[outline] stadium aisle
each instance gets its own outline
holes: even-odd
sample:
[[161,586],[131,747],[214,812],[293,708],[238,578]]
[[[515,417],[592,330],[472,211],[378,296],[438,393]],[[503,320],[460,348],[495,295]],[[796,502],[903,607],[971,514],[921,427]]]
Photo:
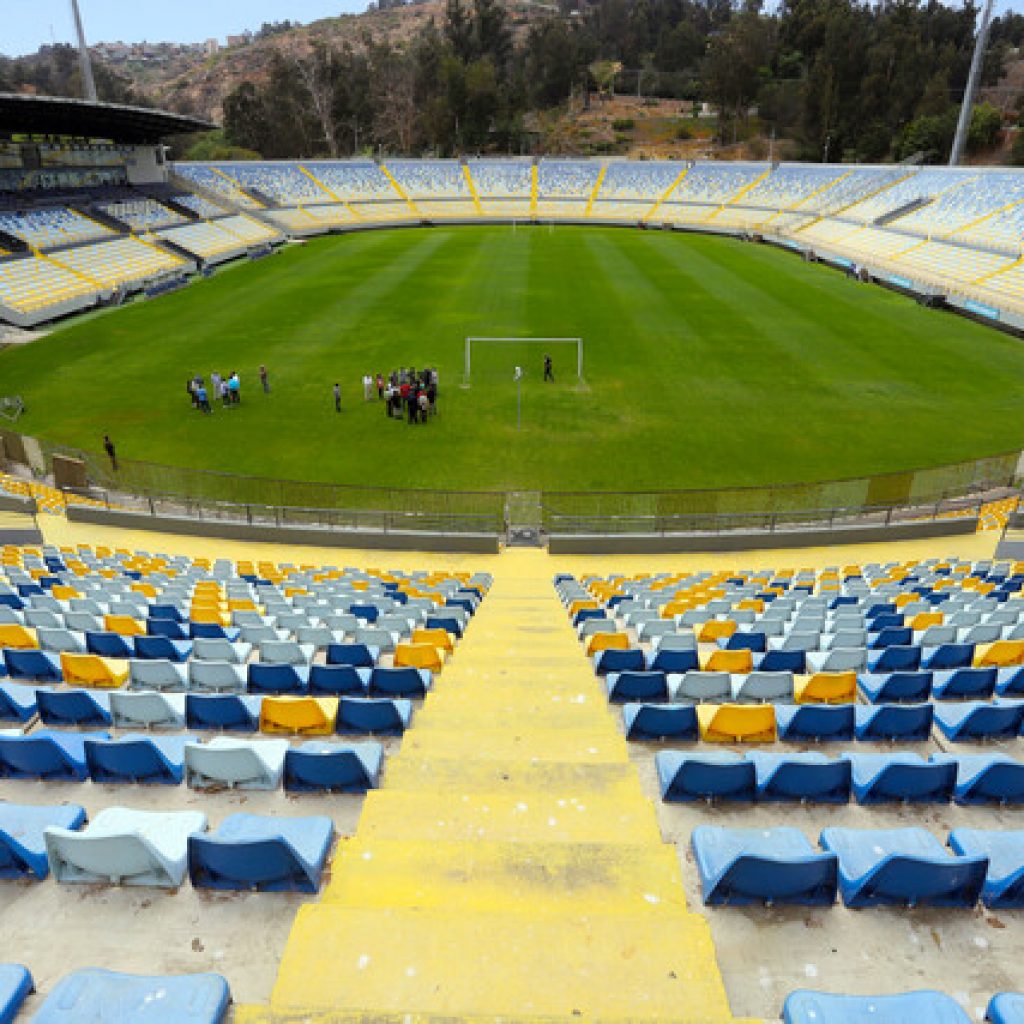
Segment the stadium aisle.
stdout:
[[382,789],[369,794],[355,838],[343,842],[321,901],[302,908],[293,926],[269,1008],[239,1008],[235,1019],[250,1023],[292,1020],[379,1019],[385,1015],[568,1019],[654,1019],[711,1023],[732,1021],[706,921],[687,910],[675,850],[662,842],[652,803],[643,795],[626,747],[547,576],[547,561],[530,553],[508,553],[485,602],[388,769]]

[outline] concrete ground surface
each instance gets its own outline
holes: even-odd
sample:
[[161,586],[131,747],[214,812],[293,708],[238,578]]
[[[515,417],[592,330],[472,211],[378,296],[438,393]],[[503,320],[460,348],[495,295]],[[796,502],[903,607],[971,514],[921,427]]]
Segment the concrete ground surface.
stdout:
[[[554,572],[596,573],[808,567],[933,557],[991,558],[998,533],[936,541],[716,555],[550,557],[538,550],[511,550],[497,556],[417,554],[286,547],[85,527],[49,515],[41,521],[50,544],[90,543],[156,552],[314,564],[490,571],[496,585],[401,745],[391,743],[379,793],[372,794],[360,828],[360,797],[192,792],[188,789],[0,782],[0,799],[30,803],[79,802],[92,814],[105,806],[204,811],[213,829],[229,813],[329,814],[354,852],[382,842],[389,852],[379,877],[339,855],[319,897],[199,894],[187,884],[178,892],[44,884],[0,885],[0,935],[5,958],[30,966],[42,995],[67,971],[89,965],[141,973],[220,972],[230,981],[238,1021],[329,1020],[329,1016],[274,1016],[275,992],[281,1008],[301,1006],[306,985],[318,1010],[354,991],[366,1021],[394,1012],[390,974],[361,979],[343,960],[357,949],[346,928],[367,924],[367,941],[386,951],[389,926],[404,924],[409,948],[432,942],[454,962],[423,953],[450,998],[436,997],[412,975],[399,976],[412,1012],[444,1014],[448,1020],[544,1012],[559,1020],[621,1017],[631,1002],[613,988],[625,984],[637,1015],[651,1020],[721,1021],[720,983],[733,1017],[777,1020],[787,993],[799,987],[863,994],[933,987],[952,994],[979,1020],[993,992],[1024,989],[1024,914],[1012,912],[822,908],[704,909],[688,839],[695,824],[741,827],[797,826],[814,842],[821,828],[920,826],[943,838],[953,827],[1024,828],[1024,810],[938,806],[665,805],[658,799],[653,744],[624,744],[618,709],[609,707],[551,586]],[[522,844],[547,842],[550,819],[517,807],[585,797],[591,812],[546,851],[552,865],[577,864],[582,843],[603,846],[611,905],[600,910],[603,893],[567,869],[545,873],[540,884],[510,866]],[[551,944],[530,962],[538,1008],[515,1006],[531,979],[494,983],[502,975],[482,962],[481,946],[531,938]],[[655,983],[653,969],[675,937],[694,948],[681,959],[695,983],[691,1000]],[[612,846],[622,843],[655,874],[666,905],[645,916],[621,910],[644,886]],[[632,975],[614,968],[617,940],[610,916],[621,913],[622,936],[637,941],[644,969]],[[932,741],[899,750],[1001,751],[1020,757],[1022,740],[983,748]],[[579,1008],[565,1003],[589,941],[597,943]],[[441,821],[449,821],[456,872],[434,850]],[[886,749],[867,743],[817,747],[828,755]],[[579,931],[580,908],[596,923],[588,937]],[[311,951],[319,968],[304,976],[300,958]],[[679,867],[665,866],[657,828]],[[624,835],[617,837],[607,815],[622,813]],[[714,956],[703,951],[703,920],[710,928]],[[812,749],[777,743],[772,750]],[[460,980],[477,972],[477,986]],[[711,1001],[702,1014],[699,992]]]

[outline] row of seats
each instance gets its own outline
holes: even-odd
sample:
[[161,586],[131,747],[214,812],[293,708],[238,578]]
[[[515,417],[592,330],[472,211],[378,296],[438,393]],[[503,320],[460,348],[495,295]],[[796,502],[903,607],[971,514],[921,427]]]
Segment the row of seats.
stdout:
[[896,802],[979,804],[1018,804],[1024,802],[1024,763],[1000,754],[964,755],[933,754],[926,760],[918,754],[902,753],[870,754],[846,753],[833,760],[820,753],[685,753],[663,750],[656,753],[655,762],[662,799],[667,802],[727,800],[732,801],[793,801],[823,803],[848,803],[852,795],[861,805]]
[[17,313],[32,314],[44,309],[93,300],[99,295],[97,285],[58,263],[41,256],[30,256],[0,260],[0,304]]
[[66,206],[58,206],[19,211],[0,211],[0,230],[16,237],[36,249],[51,249],[63,246],[68,246],[112,236],[113,232],[103,225]]
[[[799,990],[789,994],[784,1004],[783,1017],[785,1024],[860,1024],[869,1020],[873,1024],[904,1024],[908,1022],[927,1021],[931,1024],[970,1024],[973,1018],[950,996],[931,990],[892,995],[854,996]],[[1004,992],[992,996],[985,1011],[985,1020],[994,1024],[1024,1024],[1024,994]]]
[[948,837],[948,849],[932,834],[920,828],[880,829],[824,828],[817,850],[800,830],[787,827],[752,830],[700,825],[692,831],[691,841],[705,904],[785,903],[832,906],[838,893],[847,907],[910,906],[974,908],[979,900],[990,909],[1024,907],[1024,831],[1001,832],[955,828]]
[[125,224],[134,231],[143,231],[188,222],[184,216],[152,199],[127,199],[100,204],[98,208],[108,215]]
[[187,875],[196,889],[317,893],[334,837],[334,822],[327,816],[287,817],[238,813],[227,816],[215,831],[209,831],[207,815],[196,811],[156,812],[109,806],[87,822],[85,809],[78,805],[41,806],[0,803],[0,878],[39,882],[52,874],[57,883],[126,885],[179,889]]

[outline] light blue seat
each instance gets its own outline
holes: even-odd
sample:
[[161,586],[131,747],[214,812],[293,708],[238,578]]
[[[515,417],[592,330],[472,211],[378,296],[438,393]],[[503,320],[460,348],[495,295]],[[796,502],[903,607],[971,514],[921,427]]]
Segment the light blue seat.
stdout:
[[988,1005],[985,1019],[993,1024],[1024,1024],[1024,994],[1007,992],[1003,992],[993,996]]
[[670,697],[672,701],[693,704],[707,702],[718,702],[727,701],[731,698],[732,688],[730,673],[722,671],[700,671],[696,670],[687,672],[680,676],[671,675],[668,679]]
[[171,693],[136,691],[112,691],[110,695],[110,708],[114,726],[123,729],[156,729],[179,730],[185,728],[186,708],[186,695],[182,693]]
[[1024,764],[1005,755],[999,754],[952,755],[937,753],[930,756],[929,760],[938,763],[954,763],[957,768],[957,779],[954,795],[955,802],[965,805],[987,803],[1024,803]]
[[286,791],[301,792],[323,791],[359,793],[378,786],[383,759],[383,746],[375,742],[341,744],[318,740],[310,740],[287,751],[284,767],[284,787]]
[[934,704],[898,704],[856,705],[855,710],[855,735],[858,740],[866,741],[871,740],[916,741],[927,740],[931,733],[934,714]]
[[756,776],[754,764],[740,755],[728,752],[682,753],[675,751],[658,751],[655,760],[662,800],[666,802],[680,802],[715,799],[751,801],[755,798]]
[[33,1018],[34,1024],[80,1024],[84,1022],[158,1024],[220,1024],[225,1018],[230,1001],[230,991],[224,978],[215,974],[201,974],[178,976],[151,976],[131,975],[96,969],[84,969],[65,976],[55,987]]
[[867,664],[867,653],[863,647],[856,648],[835,648],[826,652],[808,651],[805,657],[808,673],[850,671],[862,672]]
[[1024,906],[1024,831],[987,831],[963,828],[952,830],[949,839],[949,847],[958,855],[969,857],[983,857],[988,859],[988,869],[981,895],[983,904],[991,909],[1018,909]]
[[792,828],[758,829],[732,829],[699,825],[693,830],[691,840],[700,879],[704,904],[710,905],[745,905],[753,903],[778,903],[808,905],[830,905],[836,901],[838,862],[835,854],[816,850],[801,832]]
[[55,806],[25,806],[0,801],[0,879],[20,879],[43,880],[49,873],[49,864],[47,859],[44,836],[45,829],[54,826],[71,830],[81,828],[87,818],[84,808],[76,804],[66,804]]
[[972,909],[978,901],[988,868],[986,857],[952,857],[931,833],[916,828],[869,830],[826,828],[821,832],[820,843],[823,849],[837,853],[839,860],[839,887],[845,904],[852,908],[887,905],[963,907]]
[[794,695],[794,680],[792,672],[782,671],[771,672],[759,670],[755,670],[745,675],[736,675],[731,678],[732,700],[739,703],[776,703],[782,701],[792,702]]
[[189,840],[189,873],[194,887],[211,889],[272,892],[318,892],[326,859],[334,834],[333,820],[324,816],[294,818],[237,813],[227,817],[215,832],[193,834]]
[[75,653],[85,653],[87,648],[87,635],[61,627],[51,628],[37,627],[36,634],[40,649],[56,653],[66,652]]
[[1024,721],[1024,702],[998,699],[991,701],[973,701],[956,704],[937,705],[935,712],[935,725],[952,742],[979,740],[1010,739],[1019,735]]
[[148,691],[184,691],[188,685],[188,665],[167,659],[143,660],[136,658],[129,661],[129,685],[132,689]]
[[37,712],[36,689],[30,686],[14,683],[6,682],[0,684],[0,721],[24,723],[30,720]]
[[747,758],[755,766],[757,795],[759,800],[793,800],[828,803],[847,803],[850,797],[852,773],[850,761],[841,758],[834,760],[816,752],[783,754],[754,751],[747,754]]
[[954,764],[926,761],[920,755],[909,753],[864,754],[843,754],[844,759],[850,762],[852,770],[852,788],[858,804],[871,804],[896,801],[931,802],[948,802],[952,797],[958,773]]
[[241,642],[234,642],[222,637],[201,637],[194,640],[192,654],[193,664],[198,661],[211,662],[225,662],[237,665],[244,665],[248,660],[253,648],[252,644]]
[[225,787],[235,789],[270,791],[277,789],[283,776],[284,760],[290,744],[285,739],[245,739],[222,736],[217,736],[204,743],[188,741],[184,747],[185,782],[192,789],[207,789]]
[[817,704],[794,705],[775,705],[777,727],[780,740],[789,741],[810,741],[814,742],[852,740],[854,736],[855,718],[855,708],[854,704],[832,705]]
[[244,665],[218,661],[199,661],[193,660],[188,663],[188,686],[190,690],[198,692],[223,693],[244,693],[246,689],[246,670]]
[[784,1004],[783,1019],[786,1024],[911,1024],[918,1022],[930,1024],[971,1024],[971,1019],[954,999],[937,991],[925,990],[896,995],[870,996],[848,996],[797,990],[789,995]]
[[34,991],[34,981],[29,971],[24,966],[17,964],[5,963],[0,965],[0,1024],[13,1024],[25,999]]
[[696,739],[698,726],[695,706],[663,703],[626,703],[622,710],[624,727],[627,739],[633,740],[676,739]]

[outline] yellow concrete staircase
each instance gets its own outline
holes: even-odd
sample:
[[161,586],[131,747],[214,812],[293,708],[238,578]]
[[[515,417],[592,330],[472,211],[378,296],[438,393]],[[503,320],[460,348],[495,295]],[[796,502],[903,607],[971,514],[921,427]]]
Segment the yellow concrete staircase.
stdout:
[[239,1007],[235,1020],[247,1024],[361,1021],[674,1021],[687,1024],[724,1024],[732,1021],[706,921],[687,911],[676,850],[662,842],[652,803],[643,795],[623,739],[555,594],[542,555],[513,552],[387,770],[383,788],[368,795],[356,836],[342,842],[320,902],[302,907],[291,932],[269,1007]]

